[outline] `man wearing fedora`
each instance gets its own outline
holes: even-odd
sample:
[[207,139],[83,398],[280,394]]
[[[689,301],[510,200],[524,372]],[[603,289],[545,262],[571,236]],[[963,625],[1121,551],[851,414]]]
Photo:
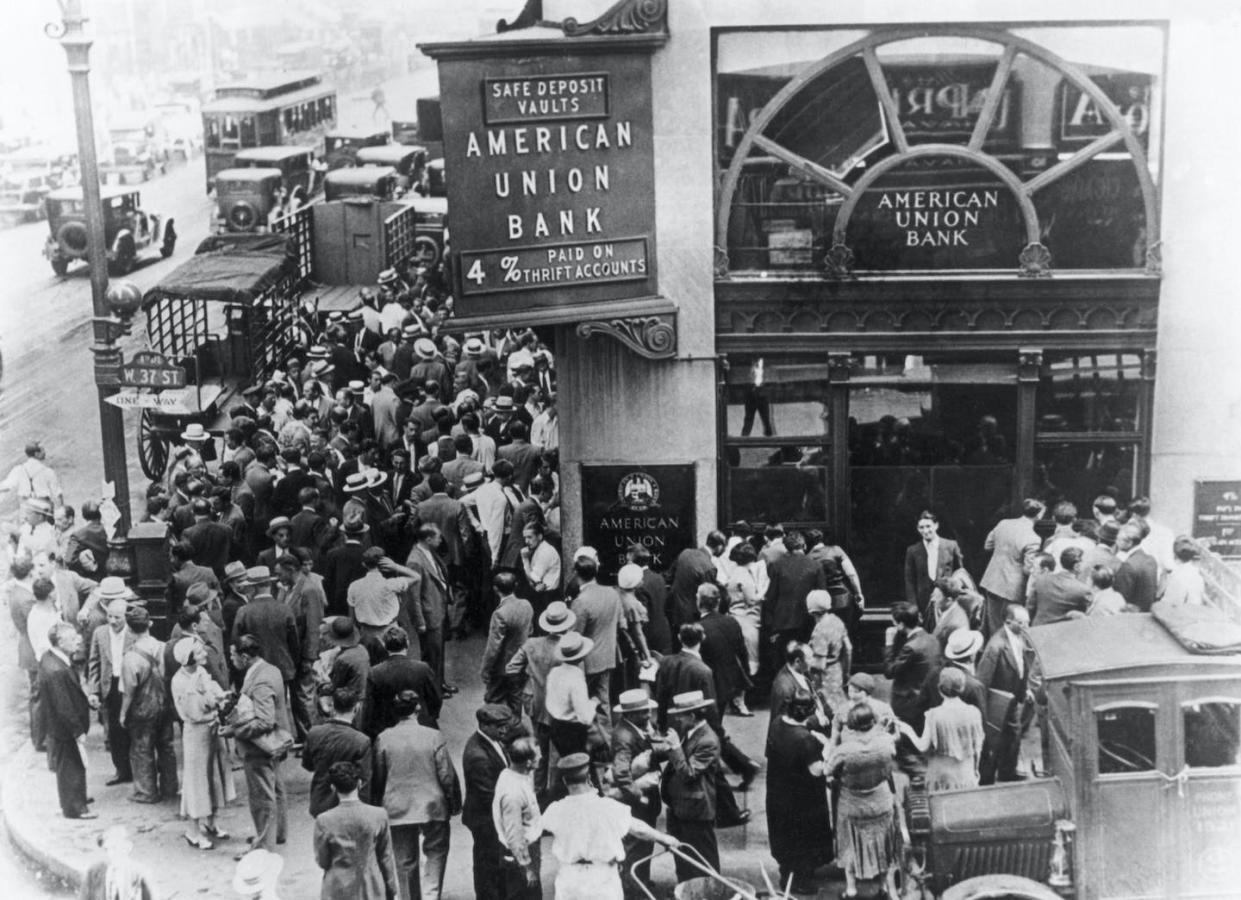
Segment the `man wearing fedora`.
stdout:
[[271,519],[265,531],[267,538],[273,541],[272,545],[259,552],[256,558],[256,565],[263,566],[270,570],[274,569],[276,559],[288,552],[292,545],[291,540],[292,530],[291,521],[287,516],[279,515]]
[[[659,786],[661,772],[659,764],[667,755],[667,744],[651,727],[651,712],[659,707],[641,687],[622,692],[613,708],[614,725],[611,737],[613,795],[628,807],[633,817],[654,828],[661,810]],[[637,860],[650,855],[653,849],[653,841],[627,836],[624,841],[626,853],[623,869],[626,895],[643,896],[640,889],[630,883],[630,869]],[[650,889],[649,860],[636,869],[633,876]]]
[[267,566],[257,566],[247,570],[244,588],[250,592],[250,601],[240,609],[234,621],[232,637],[235,646],[242,636],[251,636],[258,646],[260,655],[279,672],[282,682],[294,690],[302,649],[293,612],[288,606],[276,600],[273,591],[274,578]]
[[366,574],[361,560],[368,537],[369,527],[361,510],[342,514],[342,543],[328,551],[323,561],[323,583],[328,605],[327,611],[332,615],[348,615],[349,609],[347,600],[349,585]]
[[547,710],[546,699],[548,673],[559,663],[558,648],[562,635],[572,630],[576,618],[563,601],[554,601],[538,616],[538,625],[544,635],[528,638],[507,663],[504,672],[511,681],[514,695],[520,693],[525,709],[531,720],[540,752],[540,760],[536,765],[534,775],[535,790],[541,800],[546,797],[549,786],[549,768],[552,764],[550,734],[551,718]]
[[[715,705],[701,690],[674,695],[666,713],[671,727],[666,733],[669,759],[662,776],[661,794],[667,806],[667,829],[673,837],[693,847],[711,868],[718,870],[720,865],[717,836],[715,830],[717,791],[717,779],[721,766],[719,741],[708,721],[708,710]],[[700,872],[679,856],[676,860],[676,875],[678,883],[697,876]]]
[[[368,650],[361,643],[361,638],[354,621],[345,615],[326,619],[326,637],[338,651],[332,660],[328,676],[333,687],[350,689],[359,697],[365,697],[370,670],[370,656]],[[360,708],[354,720],[360,720],[363,712]]]

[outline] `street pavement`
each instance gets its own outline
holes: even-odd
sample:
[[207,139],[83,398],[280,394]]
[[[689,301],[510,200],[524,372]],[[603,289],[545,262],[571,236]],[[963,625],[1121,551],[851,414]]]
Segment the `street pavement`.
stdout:
[[[98,852],[93,842],[103,829],[114,824],[126,825],[136,842],[136,858],[157,884],[161,900],[196,897],[229,898],[234,854],[244,847],[244,839],[253,832],[245,800],[243,772],[234,772],[240,797],[216,820],[233,837],[207,852],[190,848],[182,836],[186,827],[173,801],[150,807],[128,801],[132,785],[105,786],[112,772],[97,722],[88,738],[88,785],[99,819],[75,822],[61,817],[56,800],[55,783],[42,754],[34,754],[27,740],[10,761],[4,782],[13,795],[3,797],[10,827],[46,861],[53,859],[70,868],[84,869]],[[286,862],[279,883],[279,896],[287,898],[317,897],[322,873],[314,863],[312,848],[313,821],[307,812],[309,776],[293,758],[281,767],[289,797],[289,841],[279,849]],[[449,645],[448,678],[463,690],[446,702],[440,723],[459,773],[462,748],[475,725],[474,712],[482,702],[482,689],[476,670],[483,646],[481,635]],[[740,803],[753,811],[750,825],[719,831],[723,873],[762,886],[761,865],[776,879],[776,868],[766,849],[765,780],[761,774],[747,794],[738,794]],[[471,866],[472,837],[456,817],[453,821],[445,899],[473,897]],[[726,717],[726,726],[740,747],[757,755],[765,738],[766,716],[760,712],[755,718]],[[672,861],[666,854],[655,861],[652,872],[662,897],[670,896],[673,883]],[[21,717],[23,710],[13,681],[22,674],[9,665],[4,673],[13,702],[5,706]],[[555,866],[546,839],[543,868],[544,897],[551,898]],[[820,878],[819,898],[836,898],[843,889],[843,882]],[[5,635],[0,653],[11,659],[11,635]],[[24,721],[13,722],[11,734],[24,732]]]

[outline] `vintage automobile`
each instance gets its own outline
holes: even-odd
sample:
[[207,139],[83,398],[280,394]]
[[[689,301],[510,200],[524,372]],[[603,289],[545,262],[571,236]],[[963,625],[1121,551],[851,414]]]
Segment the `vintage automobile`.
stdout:
[[[157,249],[160,256],[166,258],[174,252],[177,236],[172,218],[163,221],[162,216],[142,210],[140,193],[133,189],[105,186],[101,188],[106,251],[109,271],[116,276],[131,272],[143,251]],[[44,246],[44,253],[56,275],[65,275],[72,260],[87,259],[88,247],[85,207],[81,187],[70,187],[51,192],[45,200],[50,234]]]
[[0,174],[0,225],[7,225],[38,220],[45,214],[45,199],[56,185],[53,179],[49,174],[41,172],[17,171],[9,173]]
[[271,221],[291,211],[293,201],[285,187],[284,177],[279,169],[266,168],[225,169],[216,175],[216,204],[215,231],[250,232],[265,230]]
[[101,178],[108,184],[127,184],[136,180],[143,182],[150,180],[156,173],[164,174],[169,160],[169,150],[167,136],[159,119],[155,115],[138,114],[119,119],[107,130],[111,154],[100,163]]
[[915,860],[908,896],[941,896],[947,900],[978,898],[1037,900],[1074,895],[1079,900],[1119,900],[1123,898],[1234,898],[1241,888],[1241,652],[1204,652],[1184,634],[1217,635],[1241,630],[1214,607],[1201,607],[1205,612],[1178,638],[1158,617],[1148,613],[1083,618],[1030,629],[1047,709],[1048,778],[929,795],[912,786],[905,805]]
[[447,197],[447,190],[445,178],[444,158],[437,158],[428,162],[426,167],[425,194],[432,197]]
[[330,201],[351,198],[370,200],[392,200],[396,194],[399,182],[397,170],[391,167],[365,166],[341,168],[330,172],[325,176],[324,199]]
[[356,154],[356,164],[360,167],[372,166],[391,167],[396,170],[398,177],[398,188],[406,192],[423,181],[427,160],[425,148],[398,144],[389,144],[382,146],[360,148]]
[[358,150],[365,147],[381,147],[391,142],[390,132],[386,130],[360,129],[339,129],[326,133],[325,138],[324,158],[329,168],[334,170],[343,166],[355,165]]
[[321,187],[320,165],[316,162],[313,148],[305,146],[285,146],[281,145],[250,148],[236,152],[231,168],[238,169],[252,168],[275,169],[280,171],[285,189],[291,197],[298,196],[303,203]]

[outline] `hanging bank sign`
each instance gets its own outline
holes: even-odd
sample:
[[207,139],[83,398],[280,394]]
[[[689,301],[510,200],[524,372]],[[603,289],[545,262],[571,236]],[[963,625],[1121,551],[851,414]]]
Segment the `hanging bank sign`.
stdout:
[[646,54],[563,52],[514,56],[510,51],[492,58],[439,58],[446,173],[459,314],[467,316],[655,295],[653,145],[651,111],[650,60]]

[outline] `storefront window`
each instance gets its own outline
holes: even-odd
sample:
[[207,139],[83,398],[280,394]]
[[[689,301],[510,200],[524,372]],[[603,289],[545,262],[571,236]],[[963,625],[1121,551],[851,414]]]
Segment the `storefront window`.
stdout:
[[[1025,245],[1042,243],[1056,269],[1141,269],[1157,236],[1154,206],[1161,122],[1157,116],[1165,31],[1156,25],[1060,26],[1011,30],[992,26],[948,26],[913,39],[885,40],[885,31],[752,29],[719,33],[716,49],[716,155],[725,213],[717,223],[717,244],[726,250],[732,272],[830,269],[827,254],[836,243],[850,249],[852,271],[1016,270]],[[1087,79],[1111,101],[1102,104],[1087,86]],[[951,152],[923,154],[927,145],[952,148]],[[794,82],[798,89],[775,101]]]
[[731,518],[764,523],[823,523],[827,518],[827,501],[829,489],[829,462],[827,446],[783,446],[729,448],[729,506]]
[[826,436],[828,423],[827,400],[828,380],[824,357],[793,357],[731,356],[726,379],[727,405],[727,435],[740,437],[759,436]]
[[1141,382],[1141,358],[1136,354],[1099,354],[1093,355],[1051,356],[1045,360],[1036,403],[1037,427],[1040,435],[1049,435],[1059,432],[1136,432],[1139,428],[1139,406]]
[[1059,442],[1039,437],[1035,446],[1034,494],[1051,506],[1060,500],[1069,500],[1080,510],[1089,510],[1095,497],[1108,493],[1123,504],[1137,493],[1136,472],[1137,446],[1131,443],[1082,442]]
[[1187,704],[1183,709],[1185,764],[1191,767],[1220,767],[1241,765],[1241,701],[1210,701]]
[[1156,712],[1153,708],[1142,706],[1110,709],[1096,713],[1096,723],[1098,734],[1098,774],[1115,774],[1150,771],[1156,769]]

